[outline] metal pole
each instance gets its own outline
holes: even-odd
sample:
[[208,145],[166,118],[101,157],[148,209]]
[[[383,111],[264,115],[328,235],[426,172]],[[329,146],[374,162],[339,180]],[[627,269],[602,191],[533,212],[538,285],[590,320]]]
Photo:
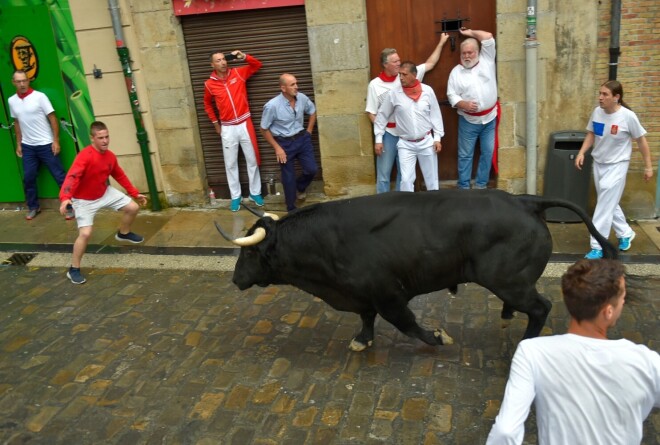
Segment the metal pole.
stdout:
[[146,178],[151,200],[152,210],[157,211],[161,210],[160,202],[154,176],[149,147],[148,135],[145,129],[139,104],[139,101],[131,69],[129,51],[124,43],[122,26],[119,11],[118,0],[108,0],[109,7],[111,15],[117,50],[124,74],[130,102],[137,131],[137,137],[144,165]]
[[618,58],[621,53],[619,39],[620,35],[621,17],[621,0],[612,0],[611,9],[611,35],[609,53],[610,53],[609,72],[609,80],[616,80],[617,76],[618,62]]
[[538,44],[536,34],[536,18],[537,4],[536,0],[528,0],[527,5],[527,23],[525,44],[526,52],[526,132],[527,136],[526,141],[526,189],[528,194],[536,195],[537,187],[537,132],[538,128],[537,115],[537,50]]

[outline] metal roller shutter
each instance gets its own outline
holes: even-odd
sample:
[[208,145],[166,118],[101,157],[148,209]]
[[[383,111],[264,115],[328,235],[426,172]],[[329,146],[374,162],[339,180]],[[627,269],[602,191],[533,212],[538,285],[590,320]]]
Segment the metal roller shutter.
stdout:
[[[229,194],[220,141],[204,110],[203,103],[204,83],[211,73],[210,56],[212,51],[230,52],[237,49],[250,54],[264,62],[261,70],[248,80],[247,88],[252,117],[257,133],[262,162],[260,168],[262,183],[267,184],[270,179],[280,183],[280,169],[271,146],[262,137],[259,131],[259,125],[264,104],[279,93],[279,76],[285,72],[293,73],[298,81],[300,90],[314,100],[314,95],[304,6],[265,9],[187,16],[181,18],[205,162],[209,185],[213,187],[218,197],[229,198]],[[242,153],[239,157],[239,169],[243,193],[248,194],[246,167]],[[317,164],[321,167],[317,131],[313,139]],[[230,66],[238,66],[243,62],[233,61]],[[263,193],[267,194],[267,187],[263,187]],[[321,179],[321,169],[316,179]]]

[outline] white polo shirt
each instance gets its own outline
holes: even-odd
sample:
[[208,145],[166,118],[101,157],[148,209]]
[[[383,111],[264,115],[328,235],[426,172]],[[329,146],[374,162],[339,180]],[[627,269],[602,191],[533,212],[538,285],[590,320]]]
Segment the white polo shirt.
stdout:
[[38,91],[34,90],[22,99],[15,94],[8,99],[11,117],[19,121],[22,139],[22,143],[28,145],[37,146],[51,144],[53,141],[53,133],[47,116],[55,111],[46,95]]

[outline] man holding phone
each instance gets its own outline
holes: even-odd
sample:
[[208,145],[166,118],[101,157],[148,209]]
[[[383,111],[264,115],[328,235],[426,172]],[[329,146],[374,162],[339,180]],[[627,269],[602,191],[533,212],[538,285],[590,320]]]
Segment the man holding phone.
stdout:
[[[239,211],[242,200],[242,194],[239,180],[238,161],[238,148],[240,144],[246,160],[249,182],[249,199],[259,206],[263,206],[264,202],[261,193],[261,182],[259,169],[260,159],[255,131],[251,118],[246,87],[247,80],[261,68],[263,62],[238,50],[226,55],[221,52],[215,52],[210,56],[211,65],[214,69],[209,78],[205,83],[204,103],[205,111],[212,122],[216,131],[221,137],[225,167],[231,198],[230,210],[234,212]],[[227,62],[235,59],[247,61],[247,65],[236,68],[229,68]],[[214,103],[219,115],[219,119],[214,108]]]

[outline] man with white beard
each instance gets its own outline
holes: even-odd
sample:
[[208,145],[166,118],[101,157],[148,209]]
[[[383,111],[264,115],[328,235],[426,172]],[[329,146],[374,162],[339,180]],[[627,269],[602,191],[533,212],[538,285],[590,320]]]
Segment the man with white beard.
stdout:
[[457,185],[459,189],[470,189],[474,152],[477,139],[479,139],[481,152],[474,184],[475,189],[485,189],[489,179],[491,164],[497,169],[496,156],[497,127],[499,111],[499,103],[497,99],[497,88],[495,58],[496,53],[495,40],[490,32],[461,28],[460,33],[468,38],[461,43],[460,48],[461,63],[451,71],[448,82],[447,95],[450,104],[457,109],[459,115],[458,146],[458,181]]

